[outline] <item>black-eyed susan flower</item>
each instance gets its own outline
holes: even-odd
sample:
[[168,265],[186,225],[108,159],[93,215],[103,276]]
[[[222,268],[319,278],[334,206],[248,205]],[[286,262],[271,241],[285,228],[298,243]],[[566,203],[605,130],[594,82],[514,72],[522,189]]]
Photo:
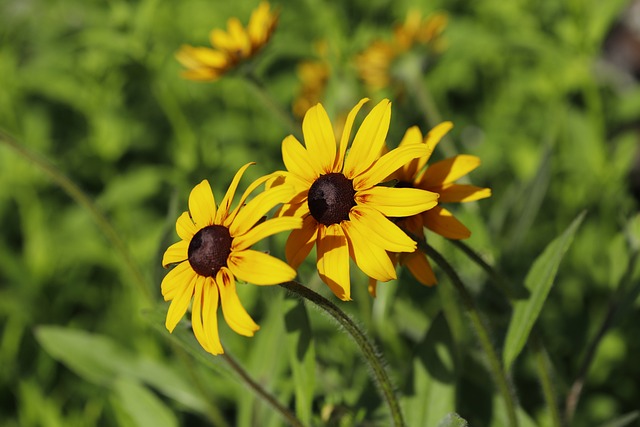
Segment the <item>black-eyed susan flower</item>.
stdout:
[[224,353],[218,334],[217,315],[218,306],[222,305],[223,317],[232,330],[241,335],[252,336],[259,328],[243,307],[236,292],[236,278],[257,285],[273,285],[293,279],[297,273],[284,262],[265,253],[253,250],[251,246],[260,240],[276,233],[301,227],[300,218],[275,218],[262,222],[262,217],[276,205],[291,197],[291,189],[285,186],[270,189],[256,196],[245,205],[248,196],[260,185],[268,180],[269,176],[256,180],[248,187],[235,209],[230,209],[238,184],[249,163],[238,171],[221,203],[217,206],[208,181],[204,180],[191,191],[188,203],[189,211],[182,214],[176,222],[176,232],[182,240],[170,246],[164,254],[162,262],[164,267],[178,263],[163,279],[161,289],[165,301],[171,301],[166,320],[166,328],[172,332],[187,310],[192,300],[191,314],[192,328],[196,338],[205,350],[213,354]]
[[287,170],[284,174],[285,185],[295,189],[293,198],[281,208],[280,215],[303,218],[302,228],[291,232],[286,245],[286,259],[296,270],[315,245],[317,249],[317,266],[320,277],[338,297],[345,301],[350,299],[349,258],[353,259],[359,268],[368,275],[384,282],[396,278],[396,271],[386,252],[413,252],[417,244],[386,217],[403,217],[418,214],[436,206],[438,194],[420,189],[378,186],[388,175],[412,159],[426,155],[428,150],[425,144],[405,145],[382,156],[391,116],[391,106],[389,100],[383,100],[368,114],[359,128],[348,153],[347,149],[355,116],[367,99],[363,99],[349,112],[340,141],[336,140],[331,122],[322,105],[318,104],[308,111],[303,120],[304,147],[294,136],[286,137],[282,144],[283,158]]
[[268,42],[277,24],[278,15],[270,10],[270,4],[263,1],[252,13],[247,28],[243,27],[240,21],[234,17],[230,18],[227,23],[227,31],[219,29],[213,29],[210,33],[210,42],[213,48],[205,47],[195,47],[186,44],[177,52],[176,57],[181,64],[187,68],[181,75],[187,79],[201,81],[215,81],[239,63],[252,57]]
[[[475,156],[463,154],[437,162],[427,166],[427,162],[438,143],[453,126],[451,122],[443,122],[432,129],[424,139],[418,127],[412,127],[407,130],[398,148],[420,144],[428,148],[426,155],[412,160],[385,179],[397,181],[396,187],[421,189],[439,194],[438,205],[431,209],[412,216],[398,219],[396,223],[414,237],[420,239],[424,239],[424,227],[446,238],[453,239],[465,239],[471,236],[471,231],[441,204],[474,201],[491,196],[491,189],[465,184],[458,184],[454,182],[480,166],[480,159]],[[417,250],[409,253],[391,253],[392,262],[407,266],[411,273],[420,283],[430,286],[437,282],[425,254]],[[371,279],[369,289],[374,296],[376,280]]]

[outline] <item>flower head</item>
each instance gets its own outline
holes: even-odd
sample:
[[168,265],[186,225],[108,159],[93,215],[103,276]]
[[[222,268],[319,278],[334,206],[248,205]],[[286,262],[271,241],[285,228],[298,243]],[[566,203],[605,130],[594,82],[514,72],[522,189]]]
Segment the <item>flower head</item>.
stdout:
[[418,214],[436,206],[438,194],[420,189],[379,187],[386,176],[411,160],[427,154],[427,146],[423,144],[408,145],[382,155],[391,115],[391,106],[389,100],[383,100],[367,115],[359,129],[347,154],[351,130],[356,114],[368,99],[363,99],[349,112],[341,138],[337,142],[329,117],[320,103],[313,107],[306,113],[303,122],[304,147],[293,135],[284,139],[282,146],[284,164],[288,171],[284,173],[285,184],[295,189],[295,196],[281,208],[280,215],[302,217],[303,227],[290,233],[286,246],[286,258],[292,267],[297,268],[313,248],[317,246],[317,267],[321,278],[340,299],[350,300],[349,258],[351,257],[362,271],[380,281],[387,281],[396,278],[396,271],[386,252],[413,252],[417,244],[386,216],[403,217]]
[[[427,162],[438,143],[453,126],[451,122],[443,122],[432,129],[424,139],[420,130],[416,127],[408,128],[399,146],[400,147],[422,144],[428,148],[427,154],[409,162],[386,178],[397,181],[396,187],[421,189],[439,194],[438,205],[432,209],[409,217],[398,219],[397,224],[417,239],[424,239],[424,227],[446,238],[453,239],[466,239],[472,234],[466,226],[456,219],[450,211],[440,205],[444,203],[468,202],[490,197],[491,189],[465,184],[458,184],[454,182],[480,166],[480,158],[470,155],[460,155],[437,162],[427,166]],[[390,253],[393,262],[406,265],[416,279],[423,284],[430,286],[436,283],[435,276],[424,253],[418,250],[409,253]],[[375,295],[375,280],[371,280],[369,291]]]
[[238,19],[234,17],[230,18],[227,23],[227,31],[219,29],[213,29],[210,33],[210,42],[213,48],[183,45],[176,55],[179,62],[187,68],[182,74],[185,79],[203,81],[214,81],[218,79],[225,73],[242,61],[252,57],[268,42],[277,24],[278,16],[270,10],[269,2],[262,2],[253,12],[250,18],[248,26],[244,28]]
[[161,289],[165,301],[172,301],[166,317],[166,327],[171,333],[187,310],[192,299],[191,317],[193,330],[196,338],[205,350],[213,354],[223,353],[218,333],[217,310],[220,304],[227,324],[237,333],[246,336],[252,336],[259,328],[243,307],[236,292],[236,278],[257,285],[271,285],[294,279],[296,272],[284,262],[264,253],[250,249],[253,244],[266,237],[276,233],[300,227],[301,221],[297,218],[278,218],[262,221],[262,217],[277,204],[290,197],[290,189],[286,187],[272,188],[256,196],[245,205],[246,199],[257,187],[268,180],[269,176],[258,179],[248,187],[235,210],[230,208],[238,184],[249,163],[238,171],[221,203],[217,206],[207,179],[192,189],[189,199],[189,211],[182,214],[176,222],[176,232],[182,240],[170,246],[164,254],[162,262],[164,267],[178,263],[163,279]]

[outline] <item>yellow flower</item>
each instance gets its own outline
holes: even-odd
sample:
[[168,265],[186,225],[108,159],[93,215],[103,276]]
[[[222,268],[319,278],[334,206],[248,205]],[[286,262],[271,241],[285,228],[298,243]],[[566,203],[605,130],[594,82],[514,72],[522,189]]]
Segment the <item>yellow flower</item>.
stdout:
[[182,214],[176,222],[176,232],[182,240],[170,246],[164,254],[162,263],[165,268],[172,264],[179,263],[162,279],[161,290],[165,301],[172,301],[166,317],[166,327],[171,333],[185,313],[192,299],[191,318],[195,337],[206,351],[213,354],[224,353],[218,334],[217,317],[218,304],[222,306],[223,316],[233,331],[245,336],[252,336],[259,328],[243,307],[236,292],[235,278],[258,285],[273,285],[293,279],[297,273],[284,262],[261,252],[250,249],[253,244],[266,237],[276,233],[301,227],[301,221],[297,218],[276,218],[261,222],[262,217],[277,204],[291,197],[291,189],[284,187],[272,188],[258,195],[245,205],[246,198],[260,185],[268,180],[269,176],[258,179],[247,188],[236,209],[230,210],[237,186],[244,172],[253,163],[249,163],[238,171],[221,203],[217,207],[208,181],[204,180],[192,190],[189,199],[189,211]]
[[[442,236],[451,239],[467,239],[471,234],[467,227],[454,217],[452,213],[440,205],[441,203],[462,202],[469,202],[492,196],[490,189],[464,184],[458,184],[454,182],[480,166],[480,158],[470,155],[460,155],[440,161],[426,167],[428,161],[433,151],[442,138],[453,126],[451,122],[443,122],[432,129],[424,139],[420,130],[416,127],[408,128],[398,148],[420,144],[429,148],[426,155],[412,160],[396,171],[388,176],[386,180],[396,180],[398,188],[412,188],[426,190],[439,194],[438,205],[432,209],[397,221],[398,225],[416,238],[424,239],[424,227]],[[406,254],[391,253],[393,263],[406,265],[414,277],[423,284],[430,286],[437,282],[434,274],[424,253],[418,250]],[[376,280],[370,280],[369,291],[375,296]]]
[[293,135],[285,138],[282,145],[283,159],[287,170],[284,174],[285,185],[295,187],[295,196],[282,207],[280,214],[303,218],[303,228],[292,231],[286,244],[286,259],[296,270],[315,245],[317,249],[317,267],[320,276],[338,298],[350,300],[349,258],[351,257],[362,271],[380,281],[387,281],[396,278],[396,271],[386,252],[413,252],[417,244],[387,218],[414,215],[435,207],[438,194],[418,189],[377,186],[387,176],[410,160],[427,154],[427,146],[423,144],[406,145],[381,156],[390,122],[391,106],[389,100],[383,100],[367,115],[359,129],[347,155],[347,148],[355,116],[367,99],[363,99],[349,112],[341,139],[337,142],[328,115],[321,104],[312,107],[303,118],[304,147]]
[[183,45],[176,55],[178,61],[188,69],[181,74],[185,79],[203,81],[214,81],[218,79],[226,72],[242,61],[252,57],[268,42],[277,24],[278,14],[271,12],[269,3],[263,2],[253,11],[246,29],[242,25],[238,19],[234,17],[230,18],[227,23],[227,31],[219,29],[213,29],[210,33],[210,42],[213,48]]
[[318,61],[304,61],[298,65],[297,73],[301,82],[301,87],[298,95],[293,104],[293,112],[296,117],[303,117],[307,110],[319,102],[324,92],[329,76],[329,66],[324,60]]

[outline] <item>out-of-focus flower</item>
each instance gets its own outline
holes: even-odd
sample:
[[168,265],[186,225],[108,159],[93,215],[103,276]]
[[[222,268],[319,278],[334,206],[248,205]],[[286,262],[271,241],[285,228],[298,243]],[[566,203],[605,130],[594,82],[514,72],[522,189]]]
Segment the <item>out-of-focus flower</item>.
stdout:
[[181,240],[167,248],[161,264],[165,267],[178,263],[163,279],[161,289],[165,301],[172,301],[166,317],[166,327],[171,333],[187,310],[192,300],[191,317],[192,328],[196,338],[206,351],[215,355],[224,353],[218,334],[217,314],[218,306],[222,306],[223,315],[227,323],[237,334],[251,337],[259,328],[243,307],[236,292],[236,278],[257,285],[273,285],[293,279],[296,273],[291,267],[282,261],[264,253],[250,249],[252,245],[270,235],[300,227],[302,221],[298,218],[275,218],[262,222],[262,217],[276,205],[291,197],[291,189],[285,186],[270,189],[256,196],[245,205],[247,197],[260,185],[269,180],[269,176],[258,179],[248,187],[235,210],[229,210],[238,184],[249,163],[238,171],[221,203],[217,207],[208,181],[204,180],[191,191],[189,199],[189,211],[182,214],[176,222],[176,230]]
[[268,42],[277,24],[278,14],[271,11],[269,3],[263,2],[253,11],[246,29],[242,26],[241,22],[235,17],[230,18],[227,23],[227,31],[219,29],[213,29],[210,33],[210,42],[213,48],[205,47],[195,47],[184,44],[176,54],[177,60],[188,69],[182,72],[182,76],[187,79],[201,81],[215,81],[239,63],[252,57]]
[[391,188],[378,185],[390,174],[413,159],[427,155],[428,147],[424,144],[405,145],[382,155],[391,115],[391,106],[388,100],[381,101],[364,119],[347,154],[351,131],[356,114],[368,99],[362,99],[349,113],[342,136],[337,143],[329,117],[321,104],[312,107],[306,114],[302,123],[305,147],[293,135],[285,138],[282,145],[283,159],[286,169],[283,186],[293,187],[295,196],[281,208],[280,215],[303,218],[303,227],[290,233],[286,246],[286,257],[290,265],[297,269],[313,247],[317,246],[317,266],[320,277],[340,300],[350,300],[349,258],[351,257],[362,271],[379,281],[387,281],[396,278],[396,272],[387,252],[413,252],[417,244],[387,217],[404,217],[418,214],[436,206],[438,194],[415,188]]
[[318,60],[316,61],[305,61],[299,64],[297,68],[297,73],[301,83],[301,87],[298,95],[293,104],[293,112],[296,117],[302,118],[309,109],[320,101],[325,89],[329,76],[329,66],[325,60]]

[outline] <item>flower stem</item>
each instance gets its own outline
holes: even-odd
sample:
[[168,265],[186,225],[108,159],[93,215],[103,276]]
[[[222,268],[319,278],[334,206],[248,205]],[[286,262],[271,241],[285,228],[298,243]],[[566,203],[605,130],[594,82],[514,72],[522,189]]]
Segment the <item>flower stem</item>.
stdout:
[[275,397],[265,390],[262,386],[252,379],[249,375],[232,356],[227,353],[223,353],[221,356],[234,371],[239,375],[246,385],[260,397],[266,401],[288,421],[291,426],[299,427],[303,427],[302,422],[287,408],[282,405]]
[[70,197],[81,206],[85,208],[99,228],[105,236],[120,254],[126,266],[131,273],[142,295],[150,301],[152,300],[151,293],[144,275],[134,260],[127,247],[107,218],[98,208],[88,195],[81,190],[80,187],[49,161],[37,154],[32,152],[25,147],[17,143],[14,138],[2,130],[0,130],[0,141],[20,156],[37,166],[40,170],[46,174]]
[[535,331],[532,331],[531,337],[529,342],[534,358],[544,398],[549,409],[551,418],[551,425],[554,427],[561,427],[562,423],[558,407],[558,401],[557,397],[551,376],[551,369],[549,360],[540,337]]
[[382,396],[389,406],[393,421],[395,426],[405,426],[400,406],[397,398],[395,394],[393,385],[384,367],[385,364],[380,354],[375,351],[373,345],[361,329],[355,324],[351,318],[330,301],[308,288],[296,282],[292,281],[280,284],[280,286],[295,294],[299,297],[310,301],[317,307],[323,310],[338,322],[354,340],[360,349],[365,359],[370,366],[374,377],[374,382],[378,384]]
[[430,258],[436,262],[439,266],[449,277],[454,287],[457,291],[465,308],[480,342],[481,346],[487,357],[489,368],[491,372],[495,383],[505,403],[510,426],[517,427],[518,423],[514,398],[508,381],[499,359],[491,342],[488,328],[482,320],[479,312],[472,298],[461,279],[452,267],[440,253],[423,241],[419,241],[418,245]]

